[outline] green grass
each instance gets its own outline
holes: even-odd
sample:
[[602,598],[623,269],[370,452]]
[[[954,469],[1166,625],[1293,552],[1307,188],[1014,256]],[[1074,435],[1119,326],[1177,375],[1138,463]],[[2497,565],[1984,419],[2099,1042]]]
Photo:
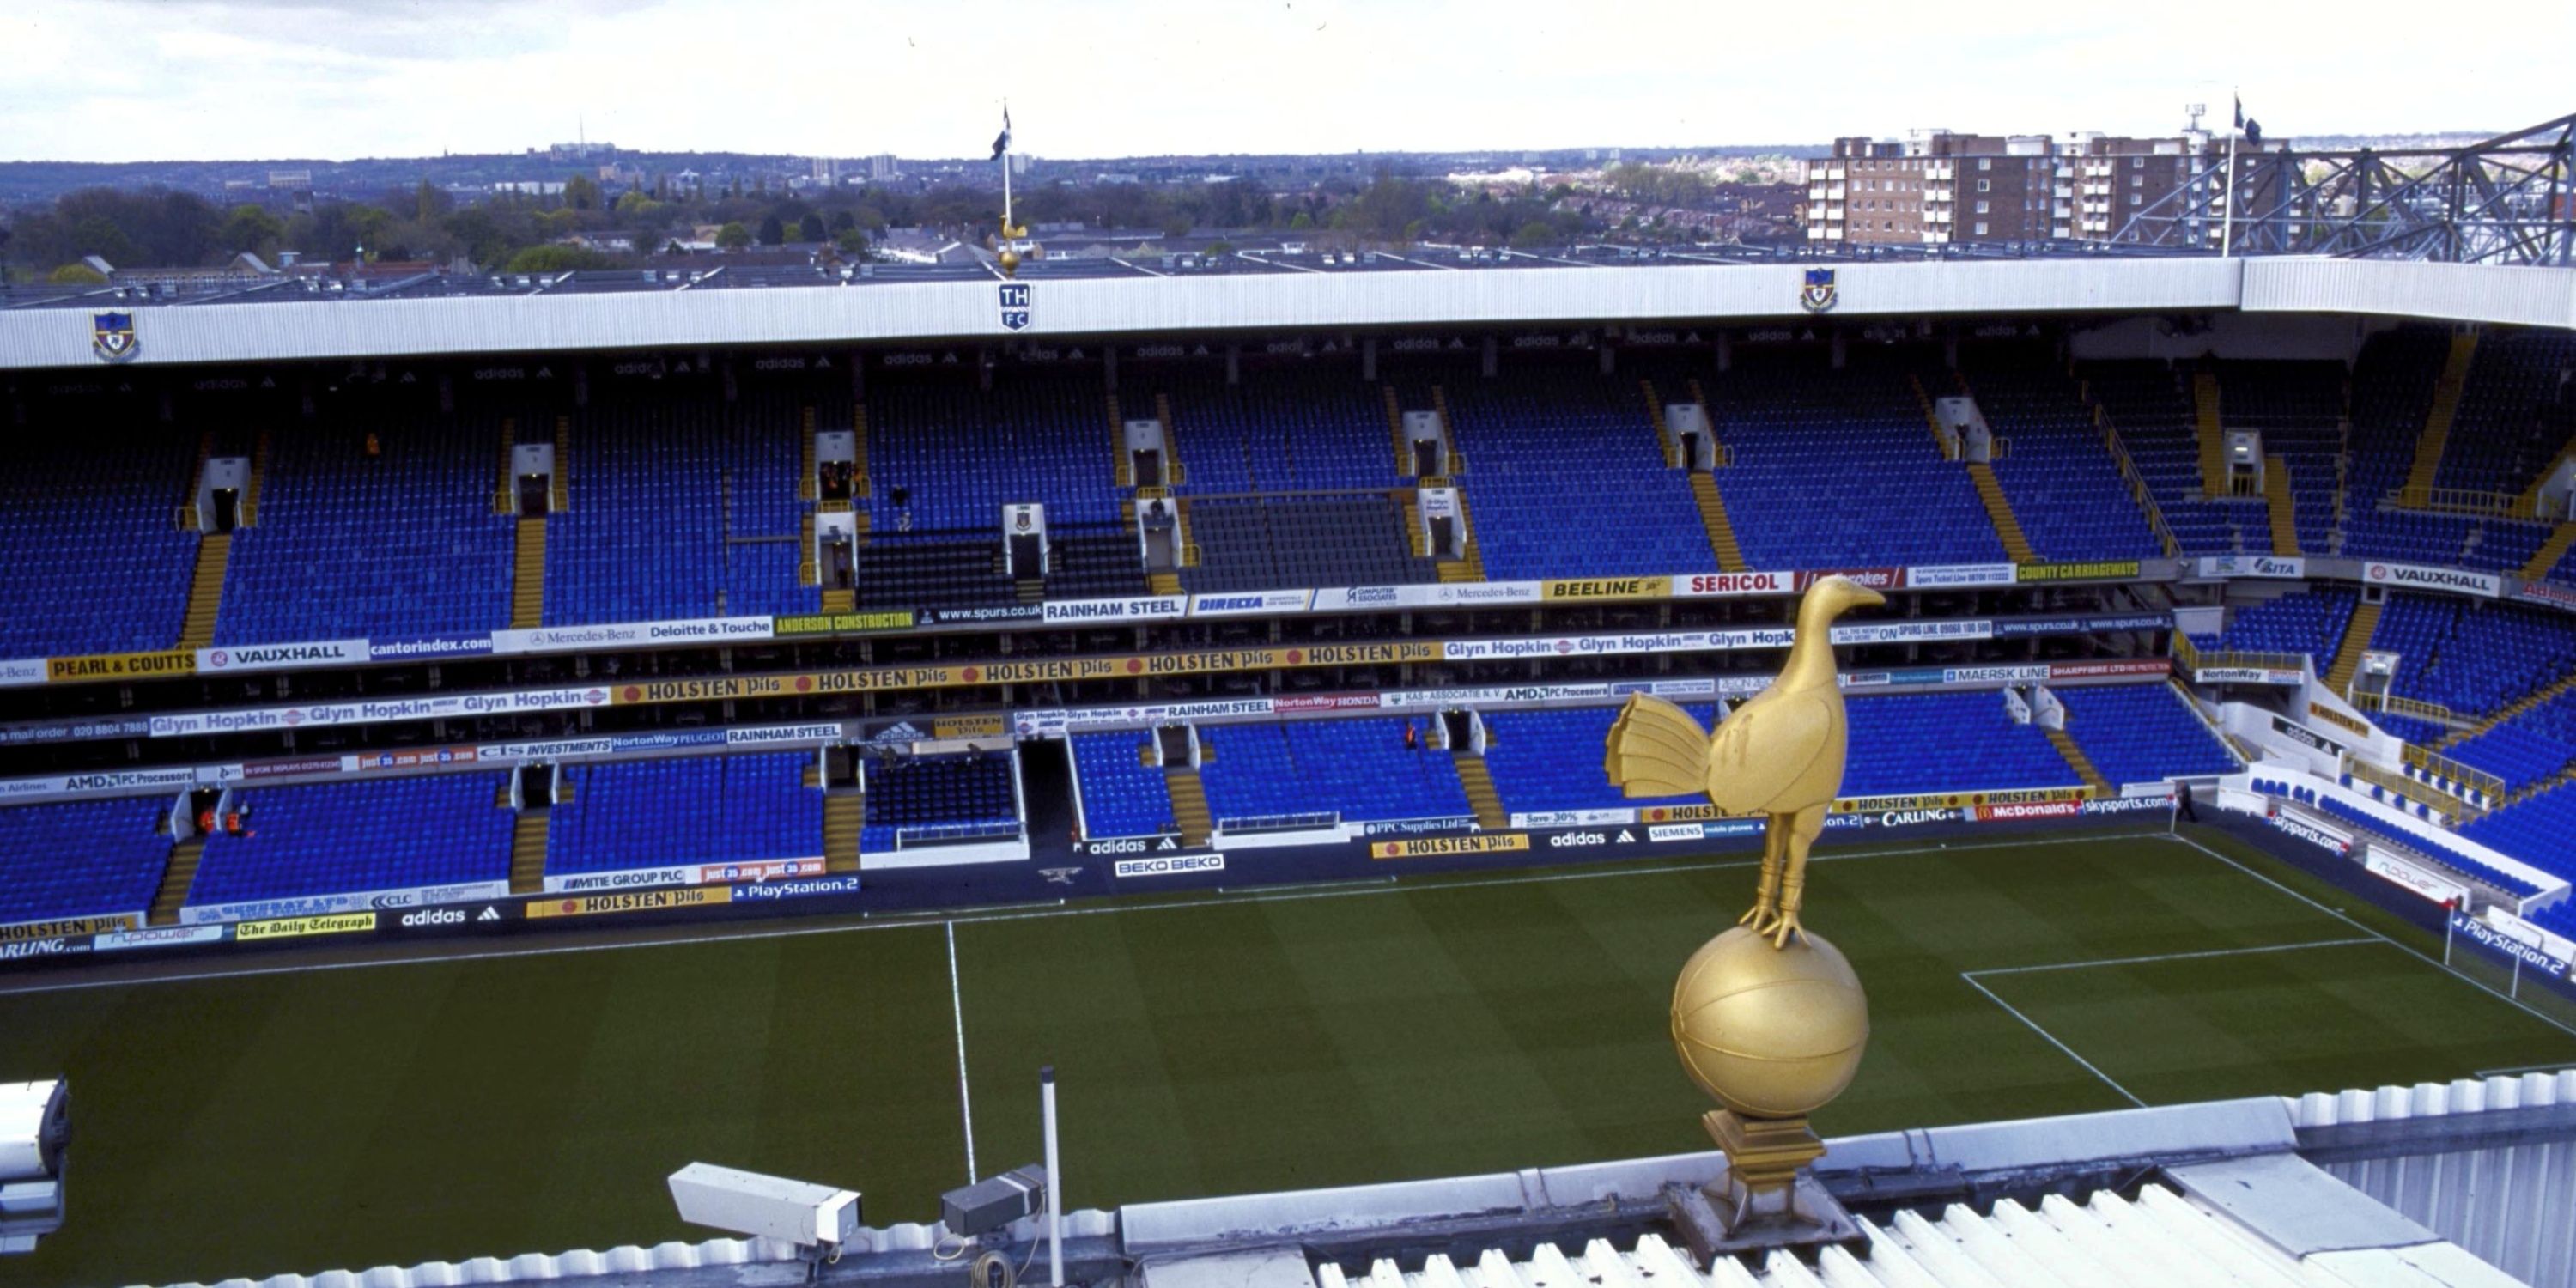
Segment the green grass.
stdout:
[[[1751,873],[1740,859],[1535,871],[1251,896],[1196,895],[957,921],[953,1000],[948,926],[936,921],[771,937],[0,996],[0,1080],[68,1073],[76,1095],[70,1226],[33,1257],[0,1261],[0,1284],[172,1282],[703,1236],[674,1218],[661,1177],[697,1158],[864,1189],[871,1222],[926,1218],[966,1171],[955,1014],[963,1012],[977,1163],[986,1172],[1037,1159],[1036,1067],[1060,1069],[1068,1202],[1077,1205],[1426,1176],[1703,1149],[1702,1109],[1665,1040],[1664,1008],[1680,961],[1750,901]],[[1816,1118],[1827,1136],[1914,1126],[2462,1076],[2479,1069],[2576,1059],[2576,1037],[2428,964],[2413,933],[2347,897],[2255,857],[2261,878],[2201,849],[2157,837],[2097,836],[1901,850],[1874,836],[1819,852],[1809,921],[1845,949],[1870,989],[1875,1032],[1856,1083]],[[2241,859],[2251,851],[2206,833],[2200,840]]]

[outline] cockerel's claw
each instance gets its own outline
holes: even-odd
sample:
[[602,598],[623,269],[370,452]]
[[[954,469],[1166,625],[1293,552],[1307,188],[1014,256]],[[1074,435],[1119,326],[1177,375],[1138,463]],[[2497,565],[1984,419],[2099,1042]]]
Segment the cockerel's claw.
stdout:
[[1763,923],[1767,920],[1766,909],[1762,904],[1757,903],[1739,918],[1738,925],[1750,925],[1755,927],[1758,934],[1762,932]]
[[[1785,948],[1791,937],[1801,933],[1803,929],[1796,912],[1786,912],[1779,915],[1778,919],[1768,931],[1776,948]],[[1757,933],[1762,933],[1757,927]]]

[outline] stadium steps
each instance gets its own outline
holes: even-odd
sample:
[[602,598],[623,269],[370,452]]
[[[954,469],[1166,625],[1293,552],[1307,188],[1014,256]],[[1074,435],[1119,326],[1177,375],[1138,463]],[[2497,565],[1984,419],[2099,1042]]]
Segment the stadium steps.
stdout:
[[864,822],[864,796],[856,792],[830,794],[824,799],[823,843],[827,873],[856,872],[860,864],[860,838]]
[[1657,391],[1652,380],[1641,378],[1639,382],[1641,395],[1644,401],[1647,419],[1662,450],[1667,468],[1679,468],[1682,464],[1677,444],[1672,441]]
[[828,613],[847,613],[855,610],[855,593],[853,589],[842,588],[840,589],[826,589],[820,592],[819,608]]
[[514,818],[510,886],[512,894],[532,894],[542,892],[550,829],[551,809],[523,810]]
[[[1176,425],[1167,395],[1158,392],[1155,397],[1156,413],[1162,427],[1164,436],[1163,453],[1166,488],[1181,486],[1186,482],[1187,471],[1178,454]],[[1180,536],[1185,539],[1185,530]]]
[[814,586],[819,584],[819,570],[815,554],[816,514],[809,510],[802,518],[800,528],[799,581],[801,585]]
[[1400,402],[1392,382],[1381,382],[1380,386],[1387,415],[1396,465],[1395,476],[1401,478],[1414,476],[1415,467],[1403,427]]
[[2346,631],[2326,672],[2325,679],[2328,689],[2339,695],[2346,694],[2360,663],[2363,654],[2367,649],[2385,604],[2364,601],[2356,606],[2347,624]]
[[2270,454],[2265,460],[2265,497],[2267,502],[2272,554],[2295,557],[2302,553],[2297,537],[2294,494],[2291,486],[2289,465],[2285,457]]
[[2193,396],[2197,442],[2204,497],[2217,498],[2228,494],[2221,414],[2221,386],[2215,371],[2204,369],[2195,373],[2193,380]]
[[164,873],[147,916],[147,924],[157,927],[176,924],[200,861],[205,843],[203,837],[191,837],[177,841],[172,845]]
[[242,500],[239,522],[241,526],[256,526],[267,465],[271,458],[272,430],[263,427],[257,435],[251,461],[249,478]]
[[1197,767],[1185,765],[1165,765],[1163,772],[1172,808],[1172,816],[1184,846],[1203,846],[1212,832],[1212,820]]
[[1937,452],[1945,459],[1957,459],[1951,440],[1943,434],[1933,401],[1918,375],[1909,373],[1907,379],[1914,393]]
[[[853,442],[853,474],[852,489],[855,496],[862,497],[872,496],[869,448],[869,430],[866,410],[863,403],[854,406],[852,418]],[[864,520],[860,526],[863,539],[866,526]]]
[[229,557],[230,533],[207,534],[200,539],[177,648],[192,650],[210,646],[218,615]]
[[494,493],[493,512],[497,515],[511,515],[517,512],[515,481],[513,469],[516,422],[514,418],[505,417],[502,422],[499,440],[496,487]]
[[2067,764],[2096,797],[2114,795],[2114,787],[2100,772],[2073,737],[2062,729],[2043,729],[2047,739]]
[[557,416],[554,434],[554,462],[551,479],[550,508],[555,511],[569,509],[568,480],[570,425],[570,416]]
[[2477,332],[2463,331],[2452,335],[2447,361],[2434,390],[2401,497],[2401,505],[2422,506],[2429,502],[2476,350]]
[[1965,468],[2002,544],[2011,560],[2016,563],[2033,563],[2039,560],[1990,465],[1982,462],[1969,462]]
[[520,518],[516,524],[511,629],[532,629],[541,625],[543,612],[546,539],[546,521],[542,518]]
[[1149,593],[1159,596],[1175,596],[1184,593],[1181,582],[1176,573],[1170,572],[1149,572],[1146,577]]
[[1042,579],[1034,578],[1018,579],[1014,584],[1015,601],[1022,604],[1041,604],[1045,598],[1045,587]]
[[1122,489],[1135,487],[1132,458],[1126,447],[1124,436],[1124,424],[1119,401],[1115,393],[1109,393],[1104,395],[1107,421],[1114,461],[1114,485]]
[[1452,752],[1454,765],[1478,826],[1486,831],[1508,828],[1509,818],[1500,801],[1492,780],[1489,768],[1482,754],[1470,750],[1458,749]]
[[2455,729],[2439,743],[2439,748],[2447,748],[2465,740],[2491,731],[2498,726],[2576,689],[2576,673],[2555,680],[2545,686],[2507,704],[2493,713],[2478,719],[2465,729]]
[[1437,573],[1440,581],[1446,583],[1481,582],[1487,580],[1466,491],[1459,489],[1456,494],[1462,539],[1462,558],[1443,561],[1438,566]]
[[[801,462],[798,487],[799,500],[810,502],[818,499],[818,466],[815,438],[819,426],[815,409],[809,405],[801,409]],[[808,538],[808,550],[811,544],[809,527]]]
[[1721,570],[1727,572],[1743,572],[1749,569],[1720,492],[1712,477],[1707,473],[1692,471],[1688,478],[1693,497],[1707,534],[1710,546]]
[[2560,522],[2518,574],[2526,581],[2544,580],[2576,540],[2576,522]]

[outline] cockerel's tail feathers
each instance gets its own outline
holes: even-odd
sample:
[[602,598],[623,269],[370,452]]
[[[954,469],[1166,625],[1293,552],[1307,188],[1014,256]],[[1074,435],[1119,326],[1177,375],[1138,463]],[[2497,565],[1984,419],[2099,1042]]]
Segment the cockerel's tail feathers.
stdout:
[[1689,714],[1668,701],[1645,694],[1631,694],[1609,733],[1606,746],[1605,769],[1609,782],[1631,798],[1702,794],[1706,790],[1709,737]]

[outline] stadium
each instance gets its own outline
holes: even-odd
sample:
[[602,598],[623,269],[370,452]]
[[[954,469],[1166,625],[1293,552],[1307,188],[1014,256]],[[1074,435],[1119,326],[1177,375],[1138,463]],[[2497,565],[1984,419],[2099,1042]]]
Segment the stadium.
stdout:
[[[2570,1282],[2576,931],[2576,284],[2563,156],[2537,214],[2313,254],[2081,249],[1636,263],[1537,254],[1493,265],[1252,260],[1223,273],[983,263],[723,282],[612,274],[201,295],[12,287],[0,323],[15,459],[0,634],[0,1079],[66,1077],[82,1104],[66,1220],[0,1281],[434,1284],[615,1276],[622,1282],[950,1281],[965,1268],[940,1195],[1041,1156],[1039,1066],[1062,1083],[1065,1271],[1085,1282],[1419,1283]],[[1663,1032],[1674,967],[1742,906],[1763,828],[1690,797],[1630,799],[1604,777],[1602,743],[1630,695],[1661,696],[1711,726],[1779,671],[1801,592],[1837,573],[1884,598],[1834,627],[1852,749],[1807,895],[1877,999],[1871,1053],[1818,1125],[1834,1142],[1818,1175],[1868,1232],[1819,1254],[1694,1258],[1661,1214],[1715,1168]],[[863,1191],[868,1228],[815,1270],[778,1240],[695,1242],[661,1178],[701,1159]],[[983,1237],[1025,1268],[1046,1222],[1030,1216]]]

